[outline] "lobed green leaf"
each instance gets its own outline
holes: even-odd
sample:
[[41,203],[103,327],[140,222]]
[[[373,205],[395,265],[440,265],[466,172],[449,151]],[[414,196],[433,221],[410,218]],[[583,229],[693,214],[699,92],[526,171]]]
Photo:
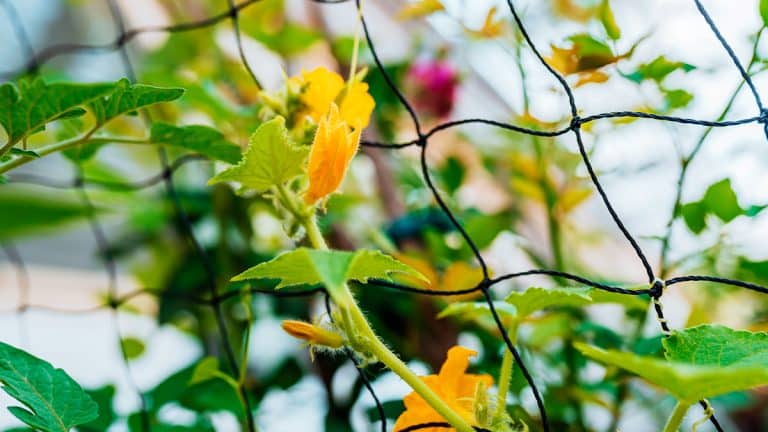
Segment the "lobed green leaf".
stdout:
[[22,403],[24,407],[14,406],[7,408],[11,413],[30,427],[47,432],[67,432],[75,426],[93,421],[98,417],[98,406],[88,394],[63,370],[54,368],[51,364],[19,349],[0,342],[0,382],[4,391],[13,398]]

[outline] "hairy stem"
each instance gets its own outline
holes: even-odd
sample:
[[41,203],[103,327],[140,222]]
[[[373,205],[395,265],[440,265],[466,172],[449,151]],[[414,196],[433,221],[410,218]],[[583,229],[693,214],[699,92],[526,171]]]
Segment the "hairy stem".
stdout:
[[[494,414],[494,424],[503,419],[503,418],[506,413],[506,400],[512,375],[514,363],[514,358],[510,350],[505,349],[502,362],[498,383],[497,403],[496,410]],[[508,332],[509,337],[513,344],[516,344],[517,334],[517,324],[515,323],[510,328]]]
[[[92,134],[96,131],[90,131],[82,135],[37,149],[35,152],[41,157],[57,152],[77,147],[82,144],[106,144],[113,143],[136,144],[150,144],[150,140],[130,137],[98,137],[92,138]],[[0,164],[0,174],[4,173],[38,159],[37,157],[22,155]]]
[[[344,284],[341,295],[345,298],[344,305],[341,309],[341,315],[346,327],[351,327],[347,335],[352,348],[372,354],[380,361],[402,379],[438,413],[459,432],[475,432],[472,427],[428,386],[401,360],[382,342],[374,332],[355,300],[347,284]],[[329,249],[318,227],[314,215],[301,211],[296,204],[296,197],[281,184],[277,188],[278,197],[282,203],[304,227],[307,233],[307,238],[315,249],[325,250]]]

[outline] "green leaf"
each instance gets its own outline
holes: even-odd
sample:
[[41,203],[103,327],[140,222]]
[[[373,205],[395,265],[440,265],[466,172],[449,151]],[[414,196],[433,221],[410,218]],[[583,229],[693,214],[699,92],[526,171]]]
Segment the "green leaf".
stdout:
[[768,0],[760,0],[759,5],[759,12],[763,22],[763,25],[768,26]]
[[611,9],[609,0],[602,0],[599,10],[599,14],[600,20],[609,38],[613,40],[618,40],[621,35],[621,31],[616,22],[612,9]]
[[681,214],[687,226],[693,233],[698,234],[702,232],[706,226],[706,216],[707,212],[705,207],[699,202],[684,204],[680,209]]
[[344,285],[347,281],[353,280],[364,283],[371,279],[391,281],[390,274],[399,273],[427,280],[421,273],[387,255],[377,251],[362,249],[355,252],[298,248],[298,249],[280,254],[270,261],[257,265],[234,277],[231,281],[239,281],[253,279],[275,279],[280,280],[275,289],[304,285],[324,285],[337,303],[345,303],[347,299],[343,293]]
[[655,358],[639,356],[631,353],[612,350],[607,350],[581,343],[574,343],[575,347],[586,356],[594,360],[629,371],[660,387],[664,388],[682,402],[691,404],[699,400],[731,392],[745,390],[762,385],[768,384],[768,367],[751,365],[740,365],[732,364],[727,367],[709,365],[705,366],[688,363],[667,361]]
[[665,356],[668,360],[688,363],[693,365],[728,367],[733,366],[759,366],[768,369],[768,333],[762,332],[756,333],[744,330],[736,330],[720,325],[706,324],[674,332],[662,341],[665,351]]
[[49,363],[0,341],[0,382],[4,391],[13,398],[22,403],[25,408],[14,406],[8,408],[13,415],[31,427],[47,432],[67,432],[75,426],[90,422],[98,417],[98,406],[86,392],[70,377],[62,369],[56,369]]
[[78,431],[89,432],[102,432],[108,430],[111,425],[114,421],[116,417],[113,407],[113,400],[117,391],[113,385],[108,385],[95,389],[86,391],[91,398],[97,403],[99,414],[97,418],[85,424],[78,426]]
[[193,385],[213,379],[218,377],[221,372],[219,369],[219,360],[215,357],[205,357],[196,365],[189,380],[188,385]]
[[270,49],[285,56],[292,56],[300,53],[306,50],[316,42],[322,39],[322,35],[313,29],[299,25],[294,23],[288,22],[276,33],[269,33],[261,31],[257,28],[249,32],[253,37]]
[[235,181],[258,192],[262,192],[274,185],[280,185],[304,173],[304,161],[308,155],[309,147],[297,147],[290,138],[283,118],[279,116],[260,125],[251,137],[246,151],[238,164],[221,172],[210,180],[209,184],[227,181]]
[[40,156],[37,152],[30,150],[26,150],[18,148],[11,148],[10,151],[10,155],[15,156],[19,156],[33,158],[40,158]]
[[62,117],[78,113],[72,109],[92,101],[111,92],[115,85],[111,83],[87,84],[63,83],[46,84],[42,79],[36,79],[32,81],[23,80],[15,84],[7,83],[0,86],[0,123],[6,131],[10,144],[14,144],[34,132],[42,129],[45,124]]
[[35,187],[21,187],[14,185],[1,185],[0,190],[0,241],[19,236],[45,233],[88,216],[88,211],[72,192],[59,192],[43,191]]
[[[487,329],[496,329],[497,325],[490,312],[490,308],[487,302],[458,302],[450,304],[438,314],[438,318],[456,317],[462,320],[473,321]],[[495,309],[504,324],[507,325],[516,319],[517,315],[517,310],[513,305],[503,302],[494,302]]]
[[702,200],[702,202],[710,212],[726,223],[731,221],[745,212],[740,206],[736,195],[732,188],[730,179],[724,179],[709,186]]
[[681,89],[674,89],[668,90],[663,90],[664,96],[664,111],[669,111],[687,106],[693,99],[694,95],[685,90]]
[[120,115],[132,112],[140,108],[162,102],[167,102],[175,100],[181,97],[184,93],[184,89],[180,88],[166,88],[140,84],[132,84],[126,79],[122,79],[116,83],[113,92],[103,97],[98,98],[89,104],[97,120],[97,124],[103,124]]
[[540,310],[552,307],[579,307],[594,303],[618,303],[633,309],[645,309],[646,303],[636,297],[607,292],[591,287],[559,288],[549,288],[531,287],[523,291],[510,293],[504,301],[515,306],[520,319]]
[[644,80],[652,80],[660,84],[668,75],[677,70],[688,72],[695,69],[695,66],[687,63],[676,61],[671,61],[663,56],[659,56],[649,63],[640,65],[633,73],[626,75],[626,78],[638,83]]
[[201,125],[177,126],[165,123],[154,123],[151,128],[151,135],[150,139],[153,143],[173,146],[182,148],[196,152],[214,159],[233,164],[240,160],[241,154],[241,150],[239,146],[230,142],[218,131],[210,127]]
[[133,360],[139,357],[144,353],[146,348],[144,342],[137,338],[133,337],[127,337],[123,338],[121,342],[123,351],[128,360]]

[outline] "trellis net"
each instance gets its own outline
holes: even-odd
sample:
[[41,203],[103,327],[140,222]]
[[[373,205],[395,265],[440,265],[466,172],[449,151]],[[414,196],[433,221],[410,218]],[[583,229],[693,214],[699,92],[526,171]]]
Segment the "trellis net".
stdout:
[[[370,284],[405,293],[439,296],[481,293],[488,306],[498,330],[529,386],[538,407],[538,420],[545,431],[551,430],[544,401],[534,376],[508,334],[496,309],[491,290],[500,282],[531,275],[544,275],[627,296],[649,296],[663,333],[668,334],[670,329],[664,315],[662,301],[665,290],[674,285],[702,281],[738,287],[766,294],[768,288],[750,282],[711,275],[689,275],[660,279],[643,250],[614,207],[593,166],[582,135],[582,126],[600,119],[640,118],[712,128],[720,128],[755,123],[763,124],[768,137],[768,113],[749,74],[700,1],[694,0],[696,8],[720,43],[723,55],[727,55],[754,97],[756,115],[736,120],[724,120],[725,114],[715,121],[634,111],[607,112],[581,117],[572,86],[543,57],[536,42],[532,40],[515,2],[507,0],[508,9],[526,46],[567,94],[570,123],[564,128],[553,130],[540,130],[482,118],[469,118],[447,121],[427,129],[423,125],[414,108],[382,62],[371,34],[364,5],[361,12],[362,30],[375,65],[389,89],[409,115],[415,132],[414,139],[398,143],[363,141],[362,145],[394,151],[410,147],[418,148],[422,177],[434,200],[471,251],[483,274],[482,280],[472,288],[449,292],[417,288],[394,283],[372,280]],[[575,138],[584,167],[605,208],[635,254],[647,277],[647,289],[629,289],[598,282],[576,274],[543,268],[497,275],[492,275],[480,249],[448,204],[433,180],[427,156],[430,140],[438,132],[473,123],[538,137],[555,137],[570,134]],[[55,189],[76,190],[85,209],[92,233],[109,279],[107,301],[99,309],[109,308],[117,320],[117,310],[130,300],[143,295],[164,296],[210,309],[214,314],[228,367],[233,371],[239,370],[238,359],[231,344],[222,306],[225,301],[247,294],[269,295],[278,297],[309,296],[324,293],[322,289],[284,293],[255,288],[245,291],[220,291],[211,259],[198,240],[174,182],[174,173],[185,164],[206,159],[198,155],[184,155],[171,161],[165,148],[159,145],[157,155],[162,168],[156,175],[130,183],[90,178],[81,170],[69,181],[26,173],[10,174],[9,183],[28,183]],[[91,189],[98,188],[120,191],[142,190],[161,184],[174,207],[174,214],[184,235],[197,255],[207,277],[208,296],[200,297],[163,292],[148,288],[121,295],[118,291],[118,269],[108,234],[94,205]],[[250,0],[239,3],[228,0],[229,8],[217,14],[195,22],[183,22],[163,27],[128,28],[116,0],[106,0],[114,22],[116,36],[106,44],[54,44],[35,51],[12,0],[0,1],[17,42],[27,59],[24,69],[1,72],[4,79],[37,74],[43,66],[55,58],[72,54],[91,53],[95,55],[116,52],[120,54],[126,76],[135,83],[136,76],[127,45],[138,36],[147,33],[182,33],[210,27],[229,21],[234,29],[242,66],[257,83],[253,70],[260,66],[248,64],[240,36],[240,14],[259,0]],[[23,258],[12,242],[1,245],[18,273],[19,304],[14,310],[4,312],[22,315],[30,309],[39,308],[64,313],[84,313],[89,311],[61,310],[48,306],[30,304],[28,276]],[[346,353],[358,368],[361,379],[376,403],[383,431],[387,430],[387,418],[365,370],[351,351]],[[135,383],[131,385],[141,399],[141,430],[150,431],[151,427],[145,404],[145,396]],[[253,413],[246,390],[240,387],[249,430],[255,430]],[[401,432],[430,428],[451,428],[448,423],[438,422],[409,427]],[[681,204],[680,188],[687,166],[683,165],[675,207]],[[140,114],[148,127],[152,121],[150,113],[143,109]],[[724,430],[713,414],[709,419],[718,432]],[[123,352],[124,366],[130,376],[128,356]],[[326,293],[326,307],[330,316],[331,304]],[[345,0],[321,1],[315,3],[341,3]],[[709,404],[703,399],[700,403],[707,410]],[[117,340],[121,340],[118,326]]]

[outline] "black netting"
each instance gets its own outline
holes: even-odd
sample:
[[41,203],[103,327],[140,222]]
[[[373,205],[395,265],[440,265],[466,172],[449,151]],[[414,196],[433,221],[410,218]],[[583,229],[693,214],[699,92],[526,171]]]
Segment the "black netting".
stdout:
[[[362,28],[376,67],[411,118],[417,136],[411,140],[398,143],[363,141],[362,145],[394,150],[415,146],[420,149],[421,174],[436,202],[472,251],[483,272],[483,280],[473,288],[451,292],[427,290],[381,281],[369,281],[375,285],[406,293],[437,296],[460,295],[476,292],[482,293],[507,347],[512,354],[535,398],[543,430],[550,431],[546,408],[536,382],[506,331],[492,301],[491,288],[502,281],[532,275],[544,275],[564,279],[605,291],[632,296],[650,295],[663,334],[669,331],[660,300],[666,288],[680,283],[702,281],[733,286],[768,294],[768,288],[750,282],[708,275],[686,275],[663,280],[657,277],[646,255],[613,206],[593,167],[583,141],[581,127],[586,123],[609,118],[637,118],[701,126],[709,128],[699,141],[694,156],[711,129],[761,122],[768,138],[768,113],[763,106],[760,95],[749,75],[699,0],[694,0],[695,6],[730,58],[755,98],[757,115],[735,120],[723,120],[728,109],[715,121],[631,111],[608,112],[580,117],[572,88],[562,76],[546,62],[526,29],[518,10],[511,0],[506,0],[509,10],[528,47],[552,76],[557,80],[567,96],[571,119],[568,126],[558,130],[537,130],[483,118],[470,118],[445,122],[424,131],[415,110],[384,67],[371,36],[363,10],[361,14]],[[486,263],[478,247],[446,203],[433,182],[425,155],[432,136],[440,131],[472,123],[478,123],[523,134],[545,137],[573,134],[583,161],[592,182],[612,220],[633,249],[647,276],[648,289],[629,289],[603,284],[578,275],[547,269],[534,269],[491,277]],[[221,305],[224,301],[248,293],[255,293],[280,297],[311,296],[325,291],[321,289],[297,292],[279,292],[254,288],[244,291],[218,292],[211,261],[193,233],[192,226],[174,186],[173,175],[184,164],[207,160],[199,155],[187,155],[171,161],[161,145],[157,155],[163,169],[155,175],[130,183],[125,183],[89,178],[80,172],[72,180],[66,181],[26,173],[12,174],[10,183],[29,183],[57,189],[73,189],[77,191],[84,207],[88,210],[88,220],[110,281],[108,301],[101,307],[83,310],[63,310],[55,307],[30,304],[28,277],[24,262],[14,245],[8,242],[1,247],[18,272],[19,306],[3,312],[18,314],[23,320],[23,313],[32,308],[64,313],[81,313],[108,308],[112,310],[117,332],[117,339],[121,338],[117,318],[117,310],[128,301],[142,295],[162,296],[213,309],[229,369],[239,371],[237,358],[230,343]],[[206,298],[144,289],[118,296],[116,263],[111,251],[108,239],[88,192],[90,188],[104,188],[112,190],[138,190],[154,186],[162,183],[186,237],[196,252],[208,277],[209,292]],[[229,9],[200,21],[180,23],[165,27],[126,28],[122,14],[115,0],[106,0],[112,15],[117,34],[111,42],[99,45],[73,44],[51,45],[35,53],[18,14],[10,0],[0,0],[20,46],[28,60],[22,69],[0,72],[0,78],[11,79],[20,75],[37,73],[40,67],[56,57],[76,53],[120,53],[127,77],[135,82],[135,74],[126,45],[139,34],[160,32],[175,33],[210,27],[228,19],[232,23],[242,64],[252,79],[259,83],[245,56],[240,37],[239,13],[259,0],[250,0],[239,3],[228,0]],[[356,365],[363,383],[375,401],[381,421],[381,430],[387,432],[387,422],[383,407],[362,367],[352,351],[347,349],[346,354]],[[144,403],[144,396],[135,384],[131,383],[142,402],[141,426],[144,431],[150,431],[149,418]],[[255,431],[254,421],[245,390],[241,385],[242,398],[250,431]],[[403,429],[402,432],[433,428],[450,428],[449,423],[429,423]],[[690,158],[683,165],[676,198],[675,208],[681,204],[680,189]],[[724,431],[713,414],[709,420],[719,432]],[[317,3],[341,3],[347,0],[313,0]],[[150,114],[145,110],[140,113],[148,125],[151,121]],[[124,366],[130,375],[130,367],[127,356],[123,351]],[[668,234],[661,250],[665,255],[668,246]],[[326,293],[326,307],[330,313],[330,299]],[[702,407],[709,407],[707,401],[700,401]],[[360,9],[360,0],[355,1]]]

